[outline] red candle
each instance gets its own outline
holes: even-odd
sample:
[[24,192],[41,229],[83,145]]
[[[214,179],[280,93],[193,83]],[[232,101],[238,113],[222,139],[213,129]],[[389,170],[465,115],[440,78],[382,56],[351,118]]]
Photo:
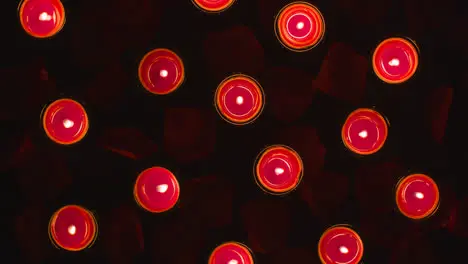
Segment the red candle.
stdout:
[[258,82],[251,77],[244,75],[234,75],[225,79],[218,87],[215,94],[215,105],[218,112],[222,118],[231,123],[237,125],[247,124],[253,122],[262,112],[264,104],[264,95],[263,90]]
[[23,0],[19,10],[19,16],[21,25],[26,32],[30,35],[37,38],[45,38],[53,36],[61,30],[65,23],[65,11],[62,3],[58,0]]
[[49,231],[50,237],[54,244],[61,248],[71,251],[79,251],[91,246],[97,235],[97,224],[96,220],[91,212],[84,208],[76,205],[67,205],[55,212],[51,218],[49,226]]
[[418,67],[418,50],[416,44],[409,40],[402,38],[389,38],[380,43],[374,51],[372,62],[373,69],[376,75],[383,81],[387,83],[394,84],[403,83],[412,77],[415,73]]
[[83,139],[87,133],[89,126],[88,116],[83,106],[79,103],[71,99],[60,99],[51,103],[45,110],[42,117],[44,130],[47,136],[53,141],[59,144],[68,145],[76,143]]
[[214,249],[209,258],[208,264],[253,264],[254,262],[252,254],[249,248],[242,244],[237,242],[228,242],[221,245]]
[[351,264],[358,264],[362,259],[364,252],[364,245],[359,235],[355,231],[348,227],[344,226],[335,226],[326,230],[322,235],[319,242],[318,249],[319,256],[323,264],[338,264],[342,263]]
[[419,220],[430,216],[435,213],[439,205],[439,190],[437,184],[429,176],[422,174],[411,174],[398,182],[396,192],[396,201],[399,211],[408,218]]
[[301,181],[303,173],[303,165],[302,160],[298,153],[289,147],[280,145],[274,145],[263,150],[258,159],[255,166],[255,175],[257,183],[261,188],[268,192],[275,194],[283,194],[291,191],[295,189]]
[[294,51],[305,51],[311,49],[319,43],[323,37],[325,32],[325,22],[323,17],[319,10],[314,6],[305,2],[294,2],[285,6],[279,13],[276,19],[275,26],[276,35],[279,40],[285,47]]
[[134,197],[138,205],[139,205],[146,210],[153,213],[160,213],[165,212],[173,208],[179,199],[180,191],[179,183],[173,173],[165,168],[161,167],[153,167],[143,171],[143,172],[139,174],[134,187]]
[[200,9],[206,12],[219,12],[223,11],[227,9],[232,5],[234,4],[235,0],[192,0],[193,3]]
[[362,155],[368,155],[376,153],[383,147],[388,135],[388,129],[387,122],[381,114],[371,109],[362,108],[354,111],[348,116],[342,128],[342,140],[347,148],[355,153]]
[[153,94],[162,95],[168,94],[176,90],[183,82],[185,78],[185,74],[184,65],[180,57],[175,53],[167,49],[155,49],[146,54],[140,62],[138,72],[140,81],[144,88]]

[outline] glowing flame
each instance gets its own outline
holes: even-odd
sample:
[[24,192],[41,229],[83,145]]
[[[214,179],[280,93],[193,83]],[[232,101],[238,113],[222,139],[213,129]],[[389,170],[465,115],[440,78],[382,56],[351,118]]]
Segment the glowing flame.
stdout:
[[347,247],[343,246],[342,245],[339,249],[340,253],[345,254],[349,253],[349,249]]
[[39,20],[42,21],[48,21],[52,20],[52,16],[46,13],[47,12],[42,12],[39,16]]
[[358,133],[359,137],[363,138],[367,138],[368,134],[369,133],[365,130],[362,131]]
[[165,193],[168,189],[168,185],[166,184],[161,184],[157,186],[157,188],[156,186],[157,192],[161,193]]
[[68,228],[68,233],[71,235],[75,235],[76,233],[76,227],[74,225],[70,225]]
[[166,70],[161,70],[160,72],[160,76],[163,78],[167,77],[168,75],[168,71]]
[[393,58],[395,59],[390,60],[388,64],[391,66],[399,66],[400,62],[397,58]]
[[70,128],[74,126],[74,122],[72,120],[66,119],[63,121],[63,126],[66,128]]
[[304,28],[304,23],[302,22],[298,22],[296,26],[297,29],[300,30]]
[[276,175],[280,175],[284,173],[284,169],[282,168],[278,168],[280,167],[276,168],[275,167],[275,171],[274,169]]
[[242,96],[238,96],[236,99],[236,104],[240,105],[243,104],[244,100]]
[[415,195],[415,197],[419,199],[423,199],[424,198],[424,194],[420,192],[416,192]]

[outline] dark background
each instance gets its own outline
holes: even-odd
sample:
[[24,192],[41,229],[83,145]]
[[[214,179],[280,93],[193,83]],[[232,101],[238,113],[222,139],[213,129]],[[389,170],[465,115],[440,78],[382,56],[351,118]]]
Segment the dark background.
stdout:
[[[449,263],[466,259],[460,246],[468,243],[468,203],[464,183],[466,163],[467,64],[466,9],[454,0],[437,1],[433,0],[382,1],[360,0],[309,1],[322,10],[326,23],[326,36],[319,46],[305,53],[294,53],[281,46],[274,33],[274,16],[289,0],[239,0],[228,10],[219,14],[204,14],[188,0],[159,1],[155,0],[64,0],[67,18],[64,29],[52,39],[40,40],[28,36],[20,26],[17,14],[18,1],[2,1],[2,55],[0,59],[1,185],[3,255],[7,263],[205,263],[210,252],[218,243],[235,240],[246,243],[254,252],[258,263],[318,263],[317,244],[321,234],[327,227],[337,224],[350,224],[360,233],[365,245],[364,263]],[[213,105],[214,90],[225,77],[234,73],[246,73],[259,80],[266,94],[266,106],[259,120],[248,126],[232,126],[218,116]],[[269,144],[288,144],[303,157],[305,169],[304,179],[298,189],[286,196],[278,197],[263,193],[253,181],[252,168],[256,155]],[[94,246],[77,254],[53,248],[47,234],[48,217],[58,208],[71,202],[91,209],[98,219],[99,236]],[[390,133],[384,149],[370,157],[358,157],[346,151],[338,134],[346,115],[356,107],[375,107],[390,120]],[[55,145],[46,138],[40,125],[40,112],[46,104],[64,95],[83,102],[92,124],[84,141],[69,147]],[[393,36],[406,36],[416,41],[420,50],[420,66],[414,77],[402,85],[386,85],[375,77],[370,62],[373,49],[381,40]],[[139,172],[153,165],[165,166],[175,173],[181,184],[181,196],[178,206],[168,214],[152,215],[138,208],[132,197],[133,184]],[[400,216],[393,202],[394,188],[399,178],[412,172],[427,173],[437,181],[441,192],[441,204],[437,213],[426,221],[415,222]],[[186,67],[186,82],[175,92],[166,96],[149,95],[138,83],[137,70],[139,61],[146,52],[159,47],[169,48],[179,54]]]

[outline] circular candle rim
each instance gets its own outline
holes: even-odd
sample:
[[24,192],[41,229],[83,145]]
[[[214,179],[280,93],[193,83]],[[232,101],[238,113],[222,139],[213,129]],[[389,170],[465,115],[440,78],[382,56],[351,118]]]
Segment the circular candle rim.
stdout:
[[38,35],[34,34],[29,30],[27,28],[22,18],[23,16],[24,9],[27,2],[31,2],[35,0],[21,0],[19,4],[19,17],[20,23],[25,32],[29,35],[36,38],[43,39],[52,37],[59,33],[63,28],[65,24],[66,20],[66,11],[61,1],[59,0],[53,0],[51,1],[56,3],[53,3],[58,5],[56,7],[63,16],[60,23],[56,25],[56,27],[49,33],[45,35]]
[[202,11],[209,13],[217,13],[222,12],[230,8],[236,1],[237,0],[228,0],[228,2],[224,5],[218,8],[208,8],[204,6],[203,5],[200,1],[201,0],[192,0],[192,2],[196,7]]
[[[177,90],[181,86],[185,79],[185,66],[182,59],[173,51],[169,49],[165,48],[156,48],[146,53],[140,61],[138,68],[138,74],[139,80],[144,89],[149,92],[156,95],[166,95],[171,93]],[[180,80],[177,81],[173,88],[169,89],[168,91],[162,92],[158,92],[154,91],[148,87],[147,86],[143,80],[142,73],[142,69],[143,65],[149,57],[156,53],[159,52],[166,52],[170,53],[173,58],[170,59],[175,59],[177,62],[181,67],[180,72],[181,70],[180,76]],[[167,57],[169,56],[165,56],[163,57]]]
[[[430,217],[436,213],[440,204],[440,192],[437,183],[429,176],[425,174],[421,173],[414,173],[407,176],[402,177],[398,182],[396,186],[397,186],[395,193],[395,201],[398,209],[401,214],[411,219],[416,220],[421,220]],[[427,212],[420,216],[416,216],[409,214],[408,214],[401,209],[401,206],[399,202],[399,197],[404,184],[405,184],[414,177],[421,177],[425,180],[431,183],[433,187],[436,191],[436,198],[435,202],[432,206]]]
[[324,264],[325,264],[329,263],[325,261],[323,255],[322,257],[321,249],[321,245],[325,236],[332,231],[336,229],[343,229],[353,234],[357,240],[360,246],[361,250],[359,250],[358,259],[356,263],[359,263],[364,255],[364,244],[359,234],[348,225],[340,224],[329,227],[322,234],[319,241],[318,246],[318,251],[319,257],[321,261]]
[[[375,110],[368,108],[358,108],[350,113],[347,117],[342,127],[341,135],[343,144],[344,144],[346,148],[355,153],[361,155],[369,155],[374,154],[381,150],[385,144],[386,141],[388,137],[388,123],[387,121],[381,113]],[[346,139],[346,134],[345,127],[350,118],[358,112],[369,112],[377,115],[382,122],[383,122],[385,130],[385,139],[384,139],[382,144],[375,149],[370,151],[361,151],[356,148],[349,143]]]
[[[417,70],[419,65],[419,49],[415,41],[409,38],[403,37],[390,37],[380,42],[374,50],[372,58],[372,67],[374,72],[380,80],[386,83],[391,84],[399,84],[403,83],[407,81],[412,77],[413,77]],[[410,71],[405,75],[405,77],[399,80],[391,80],[383,76],[378,69],[380,69],[376,64],[376,55],[380,48],[387,43],[393,41],[398,41],[402,42],[409,47],[409,48],[414,55],[415,59],[410,68]]]
[[[293,191],[298,187],[302,180],[304,172],[304,167],[302,159],[300,155],[295,150],[290,147],[286,145],[278,144],[274,144],[276,145],[271,145],[264,148],[257,156],[254,166],[254,177],[257,184],[260,188],[270,194],[277,195],[284,195],[289,193]],[[278,149],[284,149],[292,153],[297,159],[300,167],[300,171],[295,184],[289,187],[278,190],[270,187],[265,184],[264,180],[260,176],[259,165],[262,158],[267,154],[272,151]]]
[[[310,3],[302,1],[296,1],[286,5],[281,9],[276,17],[274,22],[275,34],[280,43],[286,48],[292,51],[297,52],[305,52],[310,50],[317,46],[324,38],[326,28],[325,24],[325,20],[323,15],[318,8]],[[316,14],[320,21],[318,21],[320,24],[320,34],[315,42],[304,47],[300,47],[300,44],[295,46],[294,48],[294,44],[289,42],[286,37],[284,37],[280,30],[281,26],[277,24],[283,17],[286,10],[295,5],[299,5],[305,6],[312,9],[312,12]],[[286,44],[287,42],[290,44]]]
[[[160,166],[155,166],[148,168],[139,173],[135,182],[133,190],[134,199],[139,206],[145,210],[151,213],[163,213],[169,211],[174,208],[179,200],[180,194],[180,185],[178,181],[176,176],[168,169],[164,167]],[[176,186],[176,199],[174,204],[173,204],[169,207],[165,209],[159,210],[154,210],[147,207],[141,200],[138,194],[138,185],[141,179],[140,175],[141,176],[153,169],[162,169],[169,173]]]
[[[71,145],[76,143],[80,141],[86,136],[89,129],[89,121],[88,116],[86,110],[82,104],[75,100],[68,98],[61,98],[63,99],[58,99],[50,103],[50,104],[46,106],[45,110],[43,110],[42,118],[42,122],[43,128],[48,138],[52,140],[54,142],[61,145]],[[75,104],[83,111],[85,119],[84,120],[85,125],[83,130],[80,136],[73,140],[68,142],[61,141],[54,138],[51,134],[46,127],[46,118],[49,112],[51,107],[62,102],[70,102]]]
[[[88,248],[93,245],[98,235],[98,224],[94,215],[91,211],[82,206],[74,204],[70,204],[72,205],[67,205],[60,208],[53,214],[49,221],[49,238],[52,242],[54,246],[70,251],[74,251],[76,252]],[[91,220],[91,225],[94,231],[93,234],[89,234],[85,236],[86,239],[82,246],[78,248],[74,248],[64,247],[57,242],[57,236],[55,228],[55,224],[59,214],[64,210],[70,208],[75,208],[77,209],[89,219]]]
[[248,254],[250,263],[253,264],[254,262],[254,260],[252,252],[250,248],[244,244],[236,241],[228,241],[230,242],[225,242],[219,245],[214,249],[212,251],[208,260],[208,264],[213,264],[213,259],[216,253],[222,248],[226,246],[232,245],[238,247],[242,248],[242,250],[243,250]]
[[[251,123],[255,121],[261,114],[264,108],[265,100],[265,95],[262,87],[258,81],[252,77],[244,74],[234,74],[224,79],[218,86],[215,92],[214,101],[215,106],[216,110],[221,117],[226,121],[234,125],[246,125]],[[251,84],[259,91],[258,95],[259,99],[259,106],[252,116],[252,117],[241,119],[236,119],[222,113],[219,106],[222,103],[219,97],[221,88],[223,88],[228,83],[233,80],[245,80]]]

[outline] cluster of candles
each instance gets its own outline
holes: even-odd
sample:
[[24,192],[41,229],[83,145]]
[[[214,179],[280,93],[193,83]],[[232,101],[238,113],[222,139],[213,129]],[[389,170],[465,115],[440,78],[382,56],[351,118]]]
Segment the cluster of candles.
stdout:
[[[214,100],[215,109],[224,120],[235,125],[244,125],[254,122],[262,112],[266,97],[261,86],[253,77],[241,74],[226,77],[217,87]],[[275,24],[275,32],[280,43],[291,51],[298,52],[308,51],[320,43],[325,33],[325,21],[319,10],[314,6],[306,2],[295,2],[287,5],[279,11]],[[254,163],[254,177],[257,184],[263,191],[276,195],[283,195],[294,190],[301,182],[304,168],[300,155],[288,146],[274,145],[263,149]],[[360,108],[350,113],[342,126],[341,137],[344,146],[353,153],[360,155],[370,155],[379,151],[384,145],[387,138],[389,123],[383,115],[374,109]],[[97,235],[97,222],[91,211],[76,205],[68,205],[58,210],[51,218],[49,228],[50,237],[54,244],[66,250],[78,251],[91,246]],[[403,83],[414,75],[418,66],[418,50],[415,43],[408,38],[394,38],[385,39],[374,50],[372,61],[373,70],[378,78],[389,84]],[[89,128],[88,114],[82,104],[69,98],[62,98],[49,104],[42,113],[43,128],[48,138],[59,144],[66,145],[77,143],[85,137]],[[185,71],[182,59],[170,49],[158,48],[147,53],[141,60],[138,70],[139,79],[144,89],[153,94],[164,95],[173,92],[184,83]],[[140,173],[134,185],[134,197],[137,204],[143,209],[152,213],[162,213],[171,209],[177,204],[180,194],[179,184],[174,174],[166,168],[155,166]],[[401,179],[396,185],[395,202],[399,211],[405,216],[412,219],[423,219],[429,217],[437,210],[439,203],[439,191],[437,185],[429,176],[422,174],[412,174]],[[37,38],[48,38],[58,33],[65,24],[65,10],[60,0],[23,0],[20,5],[19,14],[21,25],[28,34]],[[318,246],[319,259],[324,263],[359,263],[364,253],[363,243],[357,232],[347,225],[337,225],[326,230],[321,237]],[[227,242],[215,248],[208,261],[209,264],[248,264],[254,262],[253,254],[247,246],[238,242]],[[192,0],[195,6],[206,12],[221,12],[232,6],[236,0]]]
[[[300,183],[303,171],[301,158],[295,151],[286,146],[276,145],[267,148],[261,152],[254,166],[254,172],[255,180],[262,189],[272,194],[285,194],[295,189]],[[74,205],[68,205],[55,212],[51,218],[49,226],[49,232],[51,240],[57,247],[72,251],[79,251],[91,246],[97,236],[97,222],[92,212],[80,206]],[[151,213],[164,213],[175,207],[179,200],[180,194],[180,187],[176,176],[169,170],[163,167],[155,166],[142,171],[137,177],[133,191],[135,201],[142,208]],[[420,174],[412,174],[401,179],[397,184],[395,195],[395,202],[399,211],[405,216],[411,219],[420,220],[429,217],[436,212],[439,205],[439,192],[437,184],[428,175]],[[358,264],[364,255],[364,244],[357,232],[347,225],[336,225],[324,231],[318,243],[318,255],[323,264],[349,263]],[[209,264],[233,263],[244,264],[254,264],[254,257],[252,251],[244,244],[233,240],[220,245],[213,250],[208,260]]]

